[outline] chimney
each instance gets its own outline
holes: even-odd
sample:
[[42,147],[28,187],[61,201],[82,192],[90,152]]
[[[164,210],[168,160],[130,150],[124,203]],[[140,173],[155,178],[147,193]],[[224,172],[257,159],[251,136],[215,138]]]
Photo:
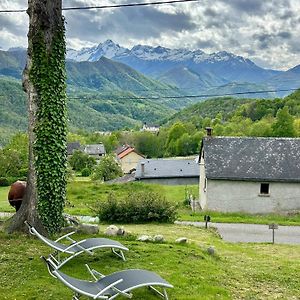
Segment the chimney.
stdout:
[[143,177],[145,172],[145,162],[141,162],[141,177]]
[[205,130],[206,128],[207,135],[208,137],[212,137],[213,128],[211,127],[206,127]]

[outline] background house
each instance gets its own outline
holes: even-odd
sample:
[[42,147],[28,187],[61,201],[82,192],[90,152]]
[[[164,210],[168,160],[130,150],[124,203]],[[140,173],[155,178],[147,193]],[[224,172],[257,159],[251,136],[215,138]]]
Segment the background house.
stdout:
[[75,150],[79,150],[81,149],[81,145],[80,142],[76,141],[78,142],[73,142],[67,143],[67,155],[69,156],[73,155],[73,154]]
[[125,174],[131,173],[131,172],[136,170],[137,165],[139,161],[140,160],[144,158],[145,157],[137,152],[136,152],[134,148],[128,145],[124,145],[116,150],[117,158],[117,159],[121,166],[122,170]]
[[157,134],[159,133],[160,127],[156,125],[144,123],[142,128],[141,131],[145,131]]
[[200,155],[200,205],[204,209],[226,212],[268,213],[300,210],[300,139],[292,138],[271,138],[239,137],[205,137],[202,141]]
[[90,156],[96,158],[94,159],[99,160],[106,155],[106,151],[104,146],[101,142],[100,144],[93,144],[85,145],[83,148],[83,152],[84,152]]
[[154,183],[166,185],[184,185],[199,184],[199,167],[197,163],[194,159],[144,159],[138,162],[135,177],[136,180],[140,180],[149,183]]

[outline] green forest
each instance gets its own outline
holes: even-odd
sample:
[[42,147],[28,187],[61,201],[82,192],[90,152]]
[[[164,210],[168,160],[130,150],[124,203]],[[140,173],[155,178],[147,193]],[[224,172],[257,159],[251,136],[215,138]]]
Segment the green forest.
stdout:
[[[158,134],[144,131],[140,131],[141,125],[137,125],[113,131],[107,135],[88,130],[84,127],[81,129],[69,127],[68,142],[79,141],[82,145],[87,144],[104,143],[107,153],[111,153],[120,145],[128,144],[135,147],[138,152],[149,158],[198,155],[202,137],[206,134],[205,127],[212,127],[214,136],[246,136],[269,137],[300,137],[300,90],[282,99],[263,100],[224,98],[210,99],[188,107],[177,113],[168,119],[163,120]],[[18,108],[6,102],[14,112],[16,128],[23,132],[11,136],[0,151],[0,178],[5,178],[9,181],[26,176],[27,160],[27,153],[26,118],[18,120]],[[19,105],[24,105],[20,94]],[[12,117],[10,125],[13,129],[14,122]]]

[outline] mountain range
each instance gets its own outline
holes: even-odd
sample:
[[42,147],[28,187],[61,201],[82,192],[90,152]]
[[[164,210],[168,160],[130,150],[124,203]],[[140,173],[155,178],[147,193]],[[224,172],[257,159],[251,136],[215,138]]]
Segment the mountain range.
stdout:
[[[69,97],[69,126],[73,129],[100,130],[112,130],[139,125],[144,122],[153,123],[158,123],[169,118],[177,111],[210,96],[229,95],[235,92],[238,97],[265,98],[273,98],[290,93],[289,89],[300,87],[300,64],[285,72],[260,68],[250,60],[224,51],[216,53],[208,54],[200,50],[174,49],[138,45],[130,49],[122,47],[109,40],[95,47],[83,49],[79,51],[68,49],[66,66],[67,72],[67,89]],[[20,80],[26,61],[26,50],[21,48],[14,48],[7,51],[0,51],[0,100],[1,104],[0,121],[0,136],[10,133],[17,129],[26,131],[26,103]],[[286,90],[281,92],[270,92],[279,89]],[[254,92],[269,90],[269,92],[259,93]],[[250,93],[242,95],[246,91]]]
[[[249,59],[224,51],[208,54],[199,49],[193,51],[185,48],[179,49],[171,49],[159,46],[155,47],[144,45],[137,45],[129,49],[121,46],[110,40],[108,40],[96,46],[89,48],[84,48],[78,51],[72,49],[68,49],[67,54],[67,58],[74,61],[96,61],[103,56],[108,58],[125,64],[145,75],[165,83],[177,86],[179,89],[189,91],[184,94],[193,93],[202,93],[212,90],[218,93],[218,87],[221,87],[220,94],[225,90],[229,92],[235,92],[231,88],[233,82],[235,87],[238,85],[241,92],[245,92],[249,90],[249,83],[252,91],[287,89],[296,88],[300,86],[300,78],[293,69],[299,66],[285,72],[281,71],[261,68]],[[254,97],[265,97],[283,96],[291,92],[289,91],[259,95],[254,95]],[[253,97],[249,94],[245,97]]]

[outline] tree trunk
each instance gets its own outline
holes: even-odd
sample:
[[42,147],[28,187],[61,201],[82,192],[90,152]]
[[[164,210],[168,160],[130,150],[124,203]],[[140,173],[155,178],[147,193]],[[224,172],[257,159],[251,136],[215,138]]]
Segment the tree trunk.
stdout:
[[62,17],[62,0],[28,0],[28,8],[27,12],[29,16],[28,50],[27,53],[27,63],[23,73],[23,90],[27,93],[28,105],[28,114],[29,122],[28,126],[29,146],[29,169],[27,177],[27,186],[25,195],[21,207],[15,215],[9,220],[5,224],[6,231],[10,233],[17,231],[28,231],[24,222],[26,220],[37,228],[40,232],[46,233],[38,214],[37,206],[38,202],[37,179],[37,175],[35,167],[35,155],[34,146],[36,139],[35,131],[37,119],[37,114],[40,101],[40,96],[36,87],[29,77],[33,66],[33,62],[32,58],[34,49],[34,42],[40,32],[44,37],[45,47],[47,52],[51,52],[54,34],[57,32],[58,28],[63,28],[64,21]]

